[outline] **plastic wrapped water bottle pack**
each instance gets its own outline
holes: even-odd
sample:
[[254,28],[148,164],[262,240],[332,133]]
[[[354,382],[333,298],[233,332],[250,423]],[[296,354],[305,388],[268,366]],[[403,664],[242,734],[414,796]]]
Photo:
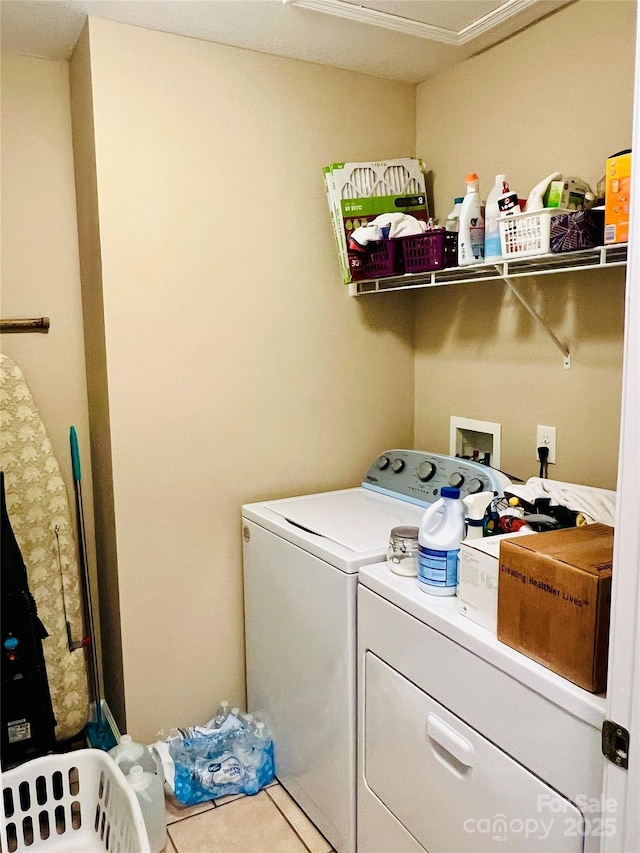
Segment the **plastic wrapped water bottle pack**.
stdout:
[[222,701],[215,717],[204,726],[172,730],[165,740],[168,744],[170,756],[175,766],[174,791],[176,798],[185,805],[191,805],[231,794],[254,794],[274,779],[274,753],[273,742],[265,723],[257,720],[250,714],[241,714],[237,708],[229,709],[228,703]]

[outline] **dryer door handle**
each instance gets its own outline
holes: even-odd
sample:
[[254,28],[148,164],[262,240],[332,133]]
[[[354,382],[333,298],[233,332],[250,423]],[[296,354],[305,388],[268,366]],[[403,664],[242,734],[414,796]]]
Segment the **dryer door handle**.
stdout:
[[455,758],[459,763],[467,767],[472,767],[474,762],[474,752],[472,744],[465,738],[459,734],[435,714],[429,713],[427,720],[427,735]]

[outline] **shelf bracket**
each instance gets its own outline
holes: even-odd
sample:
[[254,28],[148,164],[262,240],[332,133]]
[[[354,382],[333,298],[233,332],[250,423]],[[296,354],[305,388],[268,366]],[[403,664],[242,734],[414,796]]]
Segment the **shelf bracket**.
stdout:
[[562,343],[541,315],[531,306],[520,292],[515,286],[507,274],[506,276],[500,265],[495,265],[501,278],[532,317],[543,327],[563,356],[563,365],[564,369],[570,369],[571,365],[571,356],[568,347]]

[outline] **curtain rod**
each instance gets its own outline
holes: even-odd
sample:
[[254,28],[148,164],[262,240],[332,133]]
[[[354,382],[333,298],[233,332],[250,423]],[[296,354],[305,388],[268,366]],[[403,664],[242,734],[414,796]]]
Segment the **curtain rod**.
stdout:
[[42,317],[38,318],[16,319],[0,319],[0,332],[38,332],[47,333],[50,326],[50,321],[48,317]]

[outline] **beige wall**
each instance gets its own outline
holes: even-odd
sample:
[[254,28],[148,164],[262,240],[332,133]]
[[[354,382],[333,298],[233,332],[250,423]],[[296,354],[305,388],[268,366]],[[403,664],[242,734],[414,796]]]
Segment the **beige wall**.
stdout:
[[[2,317],[23,318],[49,316],[51,324],[49,333],[4,333],[1,343],[2,351],[15,360],[22,369],[49,434],[66,483],[72,515],[75,522],[75,498],[70,456],[69,427],[77,427],[82,469],[82,485],[90,569],[95,582],[95,549],[93,528],[92,487],[79,264],[67,63],[21,56],[3,55],[1,112],[2,130]],[[97,608],[97,589],[92,590]]]
[[246,501],[354,485],[381,447],[413,445],[413,315],[411,298],[393,296],[371,301],[350,299],[340,280],[321,174],[323,164],[342,159],[365,160],[413,154],[415,138],[415,88],[405,85],[98,20],[89,21],[105,339],[125,689],[128,729],[137,737],[152,738],[159,727],[202,721],[222,697],[244,703],[244,668],[240,507]]
[[[536,424],[557,425],[557,463],[549,472],[556,479],[615,488],[620,406],[624,271],[608,271],[520,280],[519,287],[572,352],[572,368],[564,371],[560,352],[500,282],[433,289],[421,292],[417,302],[415,445],[449,453],[449,416],[453,415],[502,423],[502,468],[524,478],[538,474],[535,453]],[[564,9],[508,41],[417,87],[417,151],[433,171],[436,215],[446,217],[454,197],[464,192],[463,175],[472,169],[481,176],[481,196],[485,199],[497,173],[506,172],[512,186],[525,198],[533,185],[552,171],[581,176],[594,186],[603,174],[606,156],[631,144],[635,3],[583,0]]]

